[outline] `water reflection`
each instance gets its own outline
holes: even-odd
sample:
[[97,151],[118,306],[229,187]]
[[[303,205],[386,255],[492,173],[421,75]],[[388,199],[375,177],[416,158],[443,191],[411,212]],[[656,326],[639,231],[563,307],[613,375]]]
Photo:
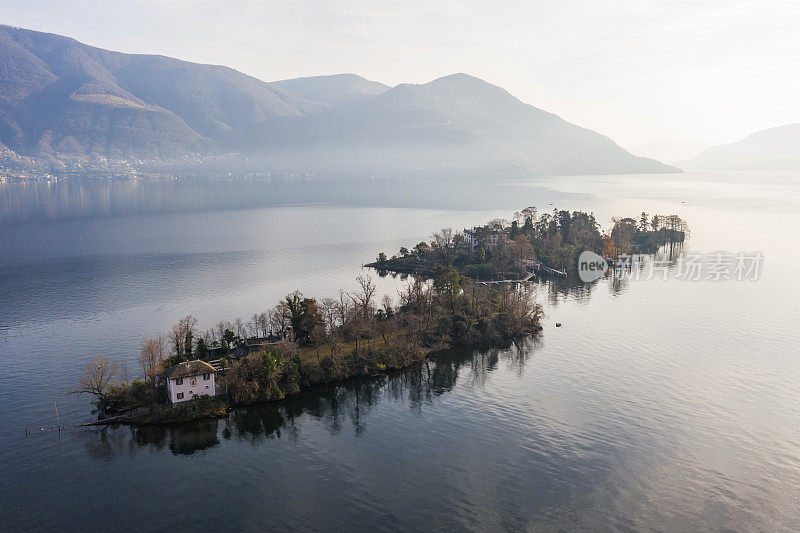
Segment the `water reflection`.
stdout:
[[110,426],[98,430],[86,432],[85,449],[92,458],[104,461],[110,461],[122,454],[134,455],[138,449],[149,449],[155,451],[161,451],[168,449],[174,455],[191,455],[217,446],[221,443],[218,437],[220,420],[216,419],[211,419],[173,426],[148,426],[136,427],[118,426],[114,427]]
[[[603,279],[608,280],[607,287],[613,296],[620,296],[630,288],[630,282],[668,276],[673,277],[679,267],[679,258],[684,252],[683,245],[664,245],[654,254],[642,254],[634,256],[630,262],[621,263],[607,270]],[[569,300],[586,303],[591,299],[594,292],[600,284],[600,279],[587,283],[581,281],[577,275],[572,275],[566,278],[540,278],[537,282],[537,296],[544,299],[550,306],[557,306],[562,302]]]
[[534,196],[542,202],[552,202],[558,199],[581,197],[586,195],[558,193],[548,189],[494,181],[488,189],[484,179],[439,180],[437,187],[430,187],[429,176],[376,177],[372,176],[331,177],[237,177],[225,179],[201,179],[183,178],[168,180],[97,180],[65,179],[43,182],[0,183],[0,222],[31,220],[118,216],[131,214],[222,210],[266,206],[310,204],[458,209],[485,209],[519,205],[520,195]]
[[379,402],[390,401],[406,405],[411,411],[421,415],[425,405],[433,405],[437,397],[451,391],[459,383],[472,387],[483,387],[489,375],[497,370],[501,360],[521,375],[527,362],[542,343],[539,335],[521,339],[504,349],[484,349],[466,348],[439,353],[425,362],[385,376],[349,380],[343,383],[321,386],[280,402],[248,406],[235,409],[225,418],[199,421],[175,426],[109,427],[86,432],[85,449],[92,458],[108,462],[120,455],[134,455],[140,448],[160,452],[168,450],[174,455],[189,455],[210,450],[220,445],[221,439],[260,445],[271,439],[297,440],[300,432],[298,421],[307,415],[321,422],[332,436],[348,429],[357,437],[368,431],[370,415]]

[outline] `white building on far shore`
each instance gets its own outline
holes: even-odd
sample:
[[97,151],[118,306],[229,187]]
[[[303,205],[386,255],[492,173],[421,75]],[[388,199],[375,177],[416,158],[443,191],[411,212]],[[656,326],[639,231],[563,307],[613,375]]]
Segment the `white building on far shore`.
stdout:
[[491,249],[495,247],[498,243],[508,241],[508,232],[504,229],[494,229],[473,227],[475,228],[463,230],[464,241],[466,245],[470,246],[472,250],[481,245]]

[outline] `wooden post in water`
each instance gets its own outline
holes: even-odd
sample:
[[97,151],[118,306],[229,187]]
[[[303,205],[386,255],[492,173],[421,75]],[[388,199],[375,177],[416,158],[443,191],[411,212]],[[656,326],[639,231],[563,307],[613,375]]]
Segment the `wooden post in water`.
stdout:
[[57,404],[55,400],[54,401],[54,405],[57,418],[57,424],[58,430],[60,433],[60,420],[57,408]]

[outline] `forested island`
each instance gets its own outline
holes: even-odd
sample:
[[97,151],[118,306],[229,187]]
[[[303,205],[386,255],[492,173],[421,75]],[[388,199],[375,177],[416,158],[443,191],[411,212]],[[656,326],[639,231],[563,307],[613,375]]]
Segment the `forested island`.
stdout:
[[[688,231],[685,222],[675,215],[615,219],[611,232],[603,234],[593,214],[557,210],[540,216],[531,206],[515,214],[511,222],[498,219],[456,234],[450,227],[432,234],[430,239],[389,258],[382,252],[371,266],[382,272],[391,271],[409,274],[396,300],[385,294],[379,301],[373,279],[367,274],[358,275],[355,292],[340,291],[338,297],[318,300],[295,290],[271,308],[246,320],[222,321],[203,333],[197,330],[198,319],[190,315],[180,320],[168,334],[144,338],[139,359],[143,377],[129,380],[127,369],[104,357],[96,357],[87,364],[73,393],[93,395],[100,422],[143,424],[173,423],[225,414],[231,407],[281,399],[317,385],[362,376],[376,376],[421,363],[437,352],[470,345],[501,346],[541,330],[542,308],[518,280],[529,280],[543,271],[567,276],[581,251],[591,250],[612,260],[622,254],[654,252],[660,245],[682,243]],[[199,376],[211,383],[202,394],[189,390],[190,398],[167,391],[169,382],[182,383],[182,376]],[[486,283],[500,278],[504,283]],[[202,368],[193,374],[187,368]]]
[[[221,322],[201,335],[196,329],[197,319],[189,315],[174,326],[170,334],[145,338],[139,359],[144,377],[130,381],[122,378],[124,373],[117,364],[104,357],[97,357],[87,364],[75,392],[92,394],[101,419],[141,424],[175,422],[223,414],[232,406],[282,399],[314,385],[360,376],[378,375],[421,362],[430,354],[458,346],[482,344],[499,345],[540,330],[541,307],[530,299],[527,292],[511,287],[489,288],[473,282],[453,269],[444,269],[431,279],[410,277],[395,303],[387,296],[377,302],[375,284],[367,274],[357,277],[357,291],[340,293],[338,298],[312,299],[295,290],[274,307],[245,321]],[[191,360],[212,361],[225,395],[215,397],[201,396],[192,401],[170,405],[163,376],[172,366]]]
[[650,215],[645,212],[636,217],[612,218],[613,228],[606,234],[592,213],[554,209],[551,213],[538,214],[536,207],[529,207],[515,213],[512,220],[495,219],[482,226],[465,229],[459,233],[447,228],[432,234],[430,243],[422,241],[410,248],[402,247],[397,254],[389,257],[383,252],[369,265],[377,270],[431,276],[443,268],[454,268],[460,275],[479,281],[527,279],[543,273],[565,276],[576,269],[579,255],[584,251],[592,251],[612,262],[623,256],[654,253],[662,246],[683,244],[688,234],[688,225],[677,215]]

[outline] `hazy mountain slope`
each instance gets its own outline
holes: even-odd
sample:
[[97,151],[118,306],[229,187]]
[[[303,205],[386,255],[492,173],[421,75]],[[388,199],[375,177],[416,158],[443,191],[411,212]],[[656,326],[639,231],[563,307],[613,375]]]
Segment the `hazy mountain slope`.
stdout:
[[114,67],[114,72],[122,86],[148,101],[172,111],[179,115],[196,131],[227,146],[249,148],[249,139],[264,127],[267,122],[278,117],[303,115],[322,111],[325,106],[226,67],[195,64],[164,57],[139,55],[108,59],[122,60]]
[[677,161],[681,161],[695,157],[703,150],[712,146],[719,144],[718,142],[702,141],[683,139],[654,139],[647,142],[628,148],[630,152],[636,155],[647,157],[671,164]]
[[226,67],[196,64],[160,56],[123,54],[90,47],[69,38],[0,25],[0,142],[18,154],[54,157],[104,155],[111,159],[135,157],[158,159],[235,152],[245,157],[225,158],[224,165],[273,169],[310,170],[322,172],[387,171],[513,167],[524,173],[553,174],[657,172],[677,171],[656,161],[631,155],[606,137],[524,103],[501,88],[464,74],[447,76],[422,85],[403,84],[393,88],[350,74],[307,78],[266,83]]
[[696,158],[678,163],[681,168],[689,169],[710,170],[800,170],[800,123],[797,123],[764,130],[754,133],[735,143],[708,148],[699,154]]
[[323,76],[305,77],[278,81],[270,83],[270,85],[286,90],[310,100],[336,106],[352,103],[364,97],[373,96],[387,91],[390,87],[381,83],[368,80],[355,74],[338,74]]
[[0,27],[0,92],[2,96],[0,141],[20,152],[96,152],[114,155],[136,154],[156,157],[213,150],[249,149],[248,139],[270,119],[322,111],[324,106],[226,67],[196,64],[159,56],[121,54],[90,47],[65,37],[8,27]]
[[362,169],[373,168],[378,161],[383,161],[387,167],[439,167],[443,165],[472,167],[508,161],[536,173],[559,174],[635,172],[667,172],[676,170],[653,160],[633,156],[605,136],[569,123],[552,114],[524,103],[501,88],[465,74],[455,74],[421,85],[402,84],[379,95],[316,115],[282,121],[279,128],[266,132],[262,144],[268,149],[303,150],[302,157],[306,162],[317,161],[320,166],[338,167],[344,164],[362,164]]

